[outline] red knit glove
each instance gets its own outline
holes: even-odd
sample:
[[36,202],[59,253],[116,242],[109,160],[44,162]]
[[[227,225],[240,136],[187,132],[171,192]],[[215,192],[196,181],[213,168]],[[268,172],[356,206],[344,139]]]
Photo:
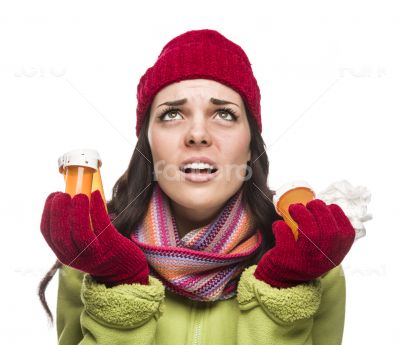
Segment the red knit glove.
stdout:
[[[105,208],[100,192],[97,190],[91,194],[90,204],[88,196],[81,194],[72,197],[66,193],[58,192],[50,194],[46,200],[41,221],[41,233],[59,260],[64,264],[90,274],[97,281],[111,287],[120,284],[128,284],[135,283],[148,284],[149,268],[144,253],[132,241],[120,234],[112,224]],[[93,231],[90,227],[90,218],[92,222]]]
[[315,199],[305,205],[298,203],[289,205],[289,213],[299,226],[299,235],[296,241],[290,227],[282,220],[275,221],[272,226],[276,242],[275,247],[266,252],[259,262],[254,274],[256,278],[265,282],[274,287],[291,287],[317,278],[341,263],[353,244],[355,237],[355,231],[349,220],[340,207],[335,204],[326,205],[324,201]]

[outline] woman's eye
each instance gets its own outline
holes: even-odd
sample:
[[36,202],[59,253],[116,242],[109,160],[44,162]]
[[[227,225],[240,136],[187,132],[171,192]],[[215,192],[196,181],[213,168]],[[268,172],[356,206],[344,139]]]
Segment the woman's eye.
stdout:
[[[230,116],[231,118],[232,119],[227,121],[235,121],[237,120],[237,116],[233,113],[233,111],[226,110],[222,110],[218,112],[220,113],[218,114],[225,114]],[[226,116],[222,117],[222,118],[226,119],[227,117]]]
[[[230,122],[235,121],[236,121],[238,117],[236,114],[232,109],[228,108],[222,108],[224,109],[219,109],[216,111],[221,118],[226,120]],[[158,117],[161,121],[172,121],[177,118],[177,115],[181,115],[179,113],[179,109],[167,109],[159,116]],[[225,114],[222,117],[221,114]]]
[[174,116],[170,116],[170,119],[174,119],[176,118],[176,114],[178,114],[178,112],[176,111],[166,111],[168,112],[164,112],[160,117],[160,118],[163,122],[164,120],[167,121],[172,121],[170,120],[166,120],[164,119],[168,116],[167,115],[175,114]]

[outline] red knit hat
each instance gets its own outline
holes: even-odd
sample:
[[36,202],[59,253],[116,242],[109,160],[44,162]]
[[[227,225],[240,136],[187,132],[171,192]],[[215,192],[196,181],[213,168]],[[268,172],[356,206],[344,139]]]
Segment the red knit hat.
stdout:
[[136,133],[138,137],[146,114],[156,94],[164,87],[175,82],[188,79],[210,79],[221,83],[233,89],[240,94],[247,107],[256,121],[260,132],[262,131],[261,116],[261,98],[260,91],[252,70],[250,62],[246,54],[240,46],[234,43],[215,30],[204,29],[188,31],[174,38],[164,46],[154,66],[147,69],[146,73],[141,77],[137,89],[137,114]]

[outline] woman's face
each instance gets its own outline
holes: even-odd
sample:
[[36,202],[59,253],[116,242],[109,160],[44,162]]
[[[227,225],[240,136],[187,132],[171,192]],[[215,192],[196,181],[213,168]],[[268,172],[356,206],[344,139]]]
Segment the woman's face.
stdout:
[[[245,179],[246,173],[246,162],[251,159],[250,144],[250,130],[242,98],[236,91],[216,81],[203,79],[186,80],[171,84],[159,91],[153,101],[151,107],[148,137],[153,158],[155,176],[161,188],[169,197],[174,211],[195,221],[206,223],[214,217],[224,205],[228,199],[240,189]],[[194,157],[206,157],[214,162],[218,170],[213,174],[204,173],[198,174],[194,172],[190,175],[180,170],[184,161]],[[169,106],[163,103],[180,101],[178,105]],[[230,113],[229,109],[233,110],[237,117]],[[199,181],[206,176],[207,181]],[[221,101],[230,102],[223,105]]]

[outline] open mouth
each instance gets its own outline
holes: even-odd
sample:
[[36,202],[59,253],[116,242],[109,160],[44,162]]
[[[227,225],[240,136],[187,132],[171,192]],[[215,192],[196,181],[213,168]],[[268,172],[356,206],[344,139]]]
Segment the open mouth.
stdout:
[[188,174],[192,174],[190,173],[197,174],[212,174],[216,172],[217,172],[218,169],[214,168],[199,169],[185,168],[187,169],[181,168],[180,170],[185,173]]
[[183,175],[185,180],[191,182],[195,183],[206,182],[213,180],[219,173],[218,169],[214,167],[200,168],[181,167],[179,170],[181,171]]

